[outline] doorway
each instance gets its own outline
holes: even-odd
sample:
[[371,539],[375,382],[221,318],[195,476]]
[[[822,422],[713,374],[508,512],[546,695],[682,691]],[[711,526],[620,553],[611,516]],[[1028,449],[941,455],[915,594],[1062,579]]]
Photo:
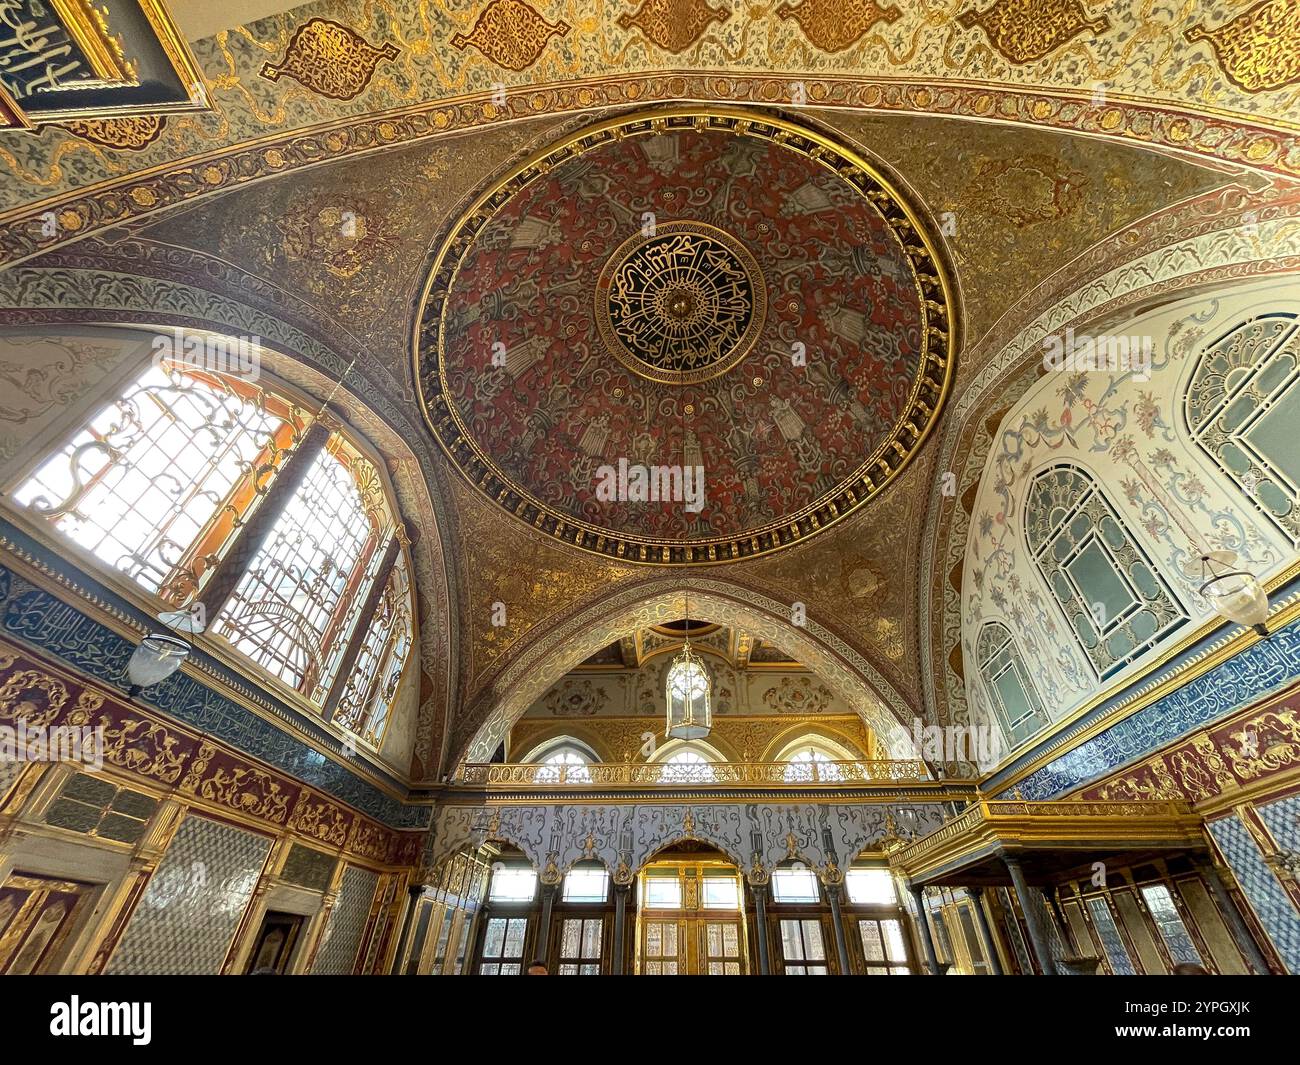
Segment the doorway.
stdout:
[[302,915],[273,911],[266,911],[245,970],[246,974],[287,974],[304,920]]
[[638,879],[638,918],[636,972],[641,975],[744,975],[748,968],[748,949],[741,877],[735,865],[721,856],[717,858],[690,857],[665,857],[645,865]]

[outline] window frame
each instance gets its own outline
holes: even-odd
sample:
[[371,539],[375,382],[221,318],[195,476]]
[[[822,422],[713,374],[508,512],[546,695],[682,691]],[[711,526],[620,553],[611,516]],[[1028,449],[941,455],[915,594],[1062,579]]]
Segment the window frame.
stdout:
[[[0,507],[7,518],[45,547],[71,560],[83,572],[97,579],[130,604],[152,616],[201,600],[216,566],[207,564],[206,557],[217,551],[219,565],[234,542],[234,517],[225,507],[233,500],[246,497],[247,505],[239,509],[238,521],[250,521],[267,489],[317,418],[311,413],[321,404],[263,368],[256,383],[207,371],[175,371],[219,390],[227,388],[244,397],[258,396],[267,409],[293,428],[293,439],[276,444],[274,455],[264,452],[264,458],[273,459],[272,477],[260,472],[257,493],[242,477],[226,495],[191,547],[180,558],[156,591],[79,545],[33,508],[17,502],[16,493],[39,469],[59,454],[99,417],[119,404],[151,369],[155,360],[151,353],[124,360],[117,373],[71,405],[41,434],[39,446],[17,463],[3,482]],[[210,631],[215,618],[208,617],[209,631],[186,637],[195,646],[305,714],[361,741],[361,746],[380,751],[391,720],[391,705],[380,732],[361,736],[325,717],[329,690],[315,700],[236,648],[229,640]],[[381,455],[370,441],[342,426],[333,428],[327,446],[344,447],[370,465],[375,474],[372,492],[376,492],[388,527],[395,533],[401,524],[400,510]],[[394,691],[400,693],[413,661],[418,661],[420,634],[414,594],[414,564],[408,545],[400,546],[409,572],[410,645]],[[360,625],[371,622],[358,614],[337,638],[346,642]],[[183,572],[188,564],[196,568],[197,592]],[[345,605],[334,611],[334,621],[347,616]],[[142,351],[148,338],[139,330]],[[6,334],[20,342],[26,334]],[[367,704],[367,717],[375,711]]]

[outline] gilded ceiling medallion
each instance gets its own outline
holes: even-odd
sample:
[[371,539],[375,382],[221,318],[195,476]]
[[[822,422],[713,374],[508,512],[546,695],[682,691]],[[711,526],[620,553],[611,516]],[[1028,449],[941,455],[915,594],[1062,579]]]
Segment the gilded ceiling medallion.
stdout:
[[597,326],[609,351],[633,372],[647,379],[667,383],[688,383],[706,380],[729,370],[747,354],[760,333],[766,313],[766,290],[759,265],[745,246],[719,229],[699,222],[679,221],[654,228],[649,235],[633,236],[613,253],[597,281],[594,308]]
[[955,310],[950,279],[927,224],[877,167],[851,148],[811,128],[757,111],[699,105],[634,113],[589,127],[517,164],[481,193],[433,251],[413,336],[414,371],[426,420],[451,460],[488,499],[553,538],[616,559],[653,564],[709,564],[754,557],[803,540],[865,503],[893,477],[922,443],[941,409],[953,368]]

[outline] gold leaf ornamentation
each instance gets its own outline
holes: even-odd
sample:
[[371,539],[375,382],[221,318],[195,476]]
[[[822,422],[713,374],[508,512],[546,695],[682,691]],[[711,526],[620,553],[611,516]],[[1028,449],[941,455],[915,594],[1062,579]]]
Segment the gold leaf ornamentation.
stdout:
[[1185,38],[1191,42],[1207,40],[1226,76],[1241,89],[1254,93],[1275,90],[1300,80],[1300,0],[1264,0],[1216,29],[1207,29],[1203,23],[1186,31]]
[[346,842],[348,827],[347,821],[339,807],[333,803],[308,792],[304,792],[298,803],[290,827],[306,835],[319,841],[341,846]]
[[0,721],[23,722],[30,728],[41,728],[51,724],[69,697],[66,686],[54,678],[36,670],[27,670],[15,674],[8,678],[0,689]]
[[166,116],[154,115],[136,115],[72,120],[65,124],[65,128],[75,135],[93,143],[112,149],[126,151],[140,151],[158,139],[166,123]]
[[520,0],[494,0],[482,11],[469,35],[457,33],[450,42],[460,51],[471,45],[498,65],[514,71],[522,71],[535,63],[553,36],[566,36],[571,27],[562,20],[553,24],[549,22],[530,6]]
[[210,778],[199,782],[196,793],[201,797],[249,815],[280,824],[285,822],[288,812],[288,796],[277,781],[269,773],[253,768],[239,768],[232,770],[219,768]]
[[263,77],[274,82],[284,75],[288,75],[318,94],[337,100],[349,100],[355,97],[367,86],[380,62],[395,57],[401,50],[387,41],[377,49],[354,31],[339,23],[314,17],[295,31],[280,62],[264,64],[260,73]]
[[659,47],[671,53],[681,53],[693,44],[714,22],[723,23],[731,17],[731,11],[726,8],[714,8],[705,0],[644,0],[638,10],[631,14],[625,13],[618,17],[618,24],[625,29],[635,26],[651,41]]
[[1224,745],[1233,770],[1242,780],[1251,780],[1290,765],[1300,764],[1300,712],[1290,708],[1275,711],[1270,710],[1256,716],[1228,735],[1232,745]]
[[135,719],[124,719],[118,727],[110,727],[111,719],[105,715],[101,719],[104,743],[103,757],[108,762],[120,768],[170,784],[177,781],[184,767],[185,756],[177,751],[178,738],[158,723]]
[[840,52],[852,46],[878,22],[893,23],[902,16],[901,9],[891,4],[881,5],[872,0],[805,0],[797,7],[783,2],[775,12],[782,19],[796,21],[810,41],[818,48],[828,53]]
[[1093,19],[1079,0],[997,0],[982,12],[972,8],[958,16],[958,23],[966,29],[976,25],[984,30],[990,43],[996,50],[1013,63],[1024,64],[1041,59],[1085,30],[1099,34],[1110,28],[1110,20],[1104,16]]

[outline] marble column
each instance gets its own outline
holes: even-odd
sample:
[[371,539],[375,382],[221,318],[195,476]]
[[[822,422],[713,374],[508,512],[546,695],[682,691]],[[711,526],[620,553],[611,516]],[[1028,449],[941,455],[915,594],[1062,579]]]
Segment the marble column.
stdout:
[[930,975],[940,975],[939,964],[928,919],[923,888],[909,884],[909,889],[915,902],[917,927],[924,951],[926,964]]
[[1043,920],[1044,911],[1039,908],[1024,877],[1019,859],[1004,855],[1003,860],[1011,877],[1013,885],[1028,927],[1031,944],[1044,975],[1059,975],[1050,948],[1050,933]]
[[841,903],[842,883],[826,883],[824,887],[831,911],[833,933],[841,975],[852,975]]
[[984,889],[967,887],[967,893],[971,898],[978,930],[988,963],[991,975],[1004,975],[990,926],[984,906]]
[[631,884],[614,884],[614,911],[612,941],[611,975],[624,975],[625,960],[627,953],[625,938],[626,934],[626,916],[627,904],[631,894]]
[[[541,907],[538,925],[538,931],[534,949],[534,957],[546,961],[549,967],[549,940],[553,906],[556,895],[559,889],[559,884],[541,884]],[[534,959],[525,958],[525,966]]]
[[768,883],[751,883],[750,888],[754,899],[755,921],[755,937],[760,975],[771,975],[770,947],[766,903],[767,903]]

